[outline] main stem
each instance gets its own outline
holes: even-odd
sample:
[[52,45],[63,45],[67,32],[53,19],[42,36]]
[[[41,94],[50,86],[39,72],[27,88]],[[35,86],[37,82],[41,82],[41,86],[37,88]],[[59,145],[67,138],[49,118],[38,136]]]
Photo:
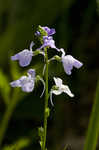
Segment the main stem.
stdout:
[[47,120],[48,116],[46,110],[47,112],[48,104],[48,61],[47,48],[43,49],[45,50],[45,54],[46,68],[46,73],[45,80],[46,80],[45,87],[45,102],[44,115],[44,135],[43,146],[42,150],[45,150],[46,148],[46,142],[47,128]]

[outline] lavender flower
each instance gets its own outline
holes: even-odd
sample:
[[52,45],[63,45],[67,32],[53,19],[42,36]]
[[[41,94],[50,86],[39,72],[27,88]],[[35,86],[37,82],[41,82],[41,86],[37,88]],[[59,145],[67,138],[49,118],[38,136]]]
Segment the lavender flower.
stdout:
[[46,31],[48,35],[48,36],[52,35],[56,33],[55,29],[52,28],[51,30],[50,28],[46,26],[41,28]]
[[71,75],[71,71],[73,68],[74,67],[78,69],[84,64],[82,63],[70,55],[65,55],[65,53],[64,49],[60,49],[60,50],[62,53],[62,58],[61,56],[63,65],[65,72],[69,75]]
[[34,45],[34,44],[32,41],[30,45],[30,50],[26,49],[18,53],[13,56],[11,56],[11,60],[16,61],[14,60],[19,60],[19,62],[20,66],[24,67],[29,65],[32,59],[33,54],[32,49],[32,48]]
[[43,36],[43,43],[44,41],[43,45],[38,49],[42,49],[46,47],[50,47],[57,50],[58,52],[59,50],[55,45],[55,41],[54,41],[52,36]]
[[23,76],[17,80],[10,83],[11,86],[14,87],[21,87],[22,91],[27,92],[32,92],[34,88],[35,80],[35,70],[33,69],[29,69],[27,75],[29,76]]
[[54,79],[56,86],[55,84],[54,89],[53,87],[50,93],[50,97],[51,103],[53,106],[52,98],[52,94],[59,95],[64,92],[65,93],[69,95],[70,97],[74,97],[74,94],[72,94],[68,86],[63,84],[62,83],[62,79],[58,78],[53,77],[55,78]]

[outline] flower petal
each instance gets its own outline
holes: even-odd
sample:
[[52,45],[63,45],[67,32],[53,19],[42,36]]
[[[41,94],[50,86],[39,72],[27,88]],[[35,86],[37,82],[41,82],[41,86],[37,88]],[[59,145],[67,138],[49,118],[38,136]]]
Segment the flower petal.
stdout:
[[62,57],[66,56],[65,55],[65,50],[62,48],[58,49],[62,52]]
[[35,78],[35,70],[33,69],[29,69],[28,72],[29,76],[30,74],[32,78]]
[[14,87],[21,87],[22,89],[22,91],[27,92],[32,92],[34,88],[35,80],[35,70],[33,69],[29,69],[28,72],[28,76],[23,76],[17,80],[10,83],[11,86]]
[[56,33],[55,29],[51,28],[53,29],[51,29],[46,26],[41,28],[43,29],[47,32],[48,36],[52,35]]
[[17,81],[13,81],[10,83],[11,87],[21,87],[21,83],[20,80],[15,80]]
[[52,94],[59,95],[63,92],[60,90],[54,90],[52,89],[50,93],[50,100],[53,107],[54,105],[52,99]]
[[63,91],[63,92],[67,94],[71,97],[74,97],[74,94],[72,94],[68,86],[66,85],[62,85]]
[[70,55],[67,55],[62,57],[62,61],[65,72],[69,75],[71,75],[71,71],[73,68],[73,66],[77,68],[80,68],[83,64],[79,61],[74,58]]
[[24,82],[24,84],[22,84],[22,91],[27,92],[32,92],[34,88],[34,80],[33,79],[29,80],[28,81],[28,77]]
[[57,50],[58,52],[59,50],[55,45],[55,41],[54,41],[52,36],[44,36],[43,38],[44,44],[38,49],[41,49],[48,46],[49,47],[50,47]]
[[32,59],[33,53],[34,52],[27,50],[29,49],[27,49],[23,50],[22,52],[20,52],[17,54],[11,57],[11,60],[19,60],[19,62],[20,66],[24,67],[29,65]]
[[62,84],[62,79],[58,78],[55,78],[54,76],[54,80],[57,87],[60,87]]
[[75,66],[78,70],[81,66],[82,68],[83,63],[75,59],[74,62],[74,68]]
[[52,93],[56,95],[60,95],[63,91],[60,89],[56,90],[52,90]]

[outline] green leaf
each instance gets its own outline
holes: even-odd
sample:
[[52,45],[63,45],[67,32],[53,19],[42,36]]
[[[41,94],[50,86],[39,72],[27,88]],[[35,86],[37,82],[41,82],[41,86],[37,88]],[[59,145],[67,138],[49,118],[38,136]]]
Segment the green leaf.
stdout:
[[26,147],[30,144],[30,140],[26,138],[22,139],[20,139],[13,144],[9,146],[6,146],[2,149],[5,150],[20,150],[25,147]]
[[90,120],[89,123],[89,125],[86,139],[85,143],[84,150],[96,150],[96,147],[99,134],[99,80],[97,86],[96,91],[96,95],[94,101],[93,107]]
[[66,144],[63,150],[72,150],[71,146],[68,144]]

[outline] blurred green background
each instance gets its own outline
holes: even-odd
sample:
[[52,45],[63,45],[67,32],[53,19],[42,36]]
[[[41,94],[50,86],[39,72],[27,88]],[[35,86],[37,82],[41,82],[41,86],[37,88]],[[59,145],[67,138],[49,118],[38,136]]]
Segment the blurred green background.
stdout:
[[[53,36],[56,42],[56,46],[59,48],[63,47],[66,51],[66,53],[72,55],[79,60],[84,64],[82,68],[78,70],[74,69],[71,76],[67,76],[64,71],[62,66],[63,65],[53,61],[49,67],[49,90],[53,83],[52,76],[57,76],[62,78],[64,80],[64,84],[68,84],[71,90],[76,96],[72,99],[64,94],[57,96],[53,96],[54,107],[52,107],[49,100],[49,105],[51,109],[51,115],[48,120],[48,126],[47,145],[48,149],[55,150],[62,150],[65,144],[69,144],[72,150],[82,150],[84,144],[87,127],[95,93],[97,81],[99,78],[99,51],[98,53],[99,44],[97,41],[97,50],[96,48],[96,40],[99,36],[99,1],[91,0],[60,0],[62,1],[54,0],[13,0],[0,0],[0,121],[2,120],[4,113],[6,109],[6,105],[10,105],[10,101],[13,96],[14,89],[10,88],[9,83],[13,80],[17,79],[25,73],[29,67],[36,68],[37,75],[42,73],[44,61],[42,56],[34,57],[30,66],[25,68],[20,67],[17,62],[11,62],[10,57],[14,54],[24,49],[29,48],[29,43],[33,40],[34,28],[38,25],[51,27],[56,29],[56,34]],[[3,141],[3,146],[15,143],[18,139],[23,138],[27,138],[31,139],[31,143],[29,147],[23,149],[29,150],[34,149],[40,149],[38,142],[37,127],[40,127],[43,122],[43,118],[44,96],[40,99],[39,97],[43,87],[40,82],[34,89],[33,93],[28,94],[24,94],[21,90],[14,96],[20,100],[9,122],[9,125]],[[49,57],[53,56],[57,52],[54,50],[49,50]]]

